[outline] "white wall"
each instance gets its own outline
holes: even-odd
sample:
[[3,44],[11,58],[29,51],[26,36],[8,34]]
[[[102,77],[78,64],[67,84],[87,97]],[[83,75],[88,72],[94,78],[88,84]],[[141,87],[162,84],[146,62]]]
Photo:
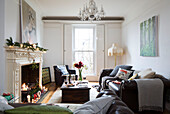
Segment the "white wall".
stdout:
[[44,47],[48,48],[49,49],[46,54],[44,54],[43,62],[44,61],[43,67],[50,67],[51,73],[51,78],[53,82],[54,80],[54,73],[53,66],[56,65],[62,65],[63,63],[63,24],[53,23],[44,23],[44,37],[43,41],[44,41],[43,43]]
[[[72,42],[72,26],[75,24],[71,23],[69,24],[61,23],[49,22],[45,22],[44,25],[44,37],[43,41],[44,47],[48,48],[50,50],[45,54],[44,55],[44,67],[50,67],[51,69],[51,73],[52,81],[54,81],[54,72],[53,67],[54,65],[63,64],[68,64],[71,68],[72,66]],[[114,68],[114,57],[108,57],[107,51],[112,45],[112,43],[116,43],[120,45],[121,47],[121,23],[114,23],[110,24],[102,24],[103,26],[97,31],[100,31],[100,33],[96,33],[100,36],[98,40],[103,40],[99,42],[104,44],[98,44],[98,49],[100,48],[100,51],[104,52],[105,54],[101,62],[100,58],[101,60],[101,55],[97,55],[98,59],[99,57],[98,61],[100,60],[101,63],[96,63],[100,66],[103,65],[103,67],[97,67],[97,71],[96,74],[99,75],[99,73],[104,67],[107,68]],[[98,77],[87,76],[88,80],[93,81],[98,81]],[[121,59],[122,58],[118,57],[117,62],[117,64],[121,64]],[[104,49],[102,47],[99,47],[103,45]],[[104,63],[105,63],[105,65],[101,64]]]
[[[132,64],[134,67],[134,69],[140,69],[151,68],[158,73],[163,75],[168,78],[170,78],[170,72],[169,68],[170,62],[169,60],[170,56],[170,33],[169,35],[170,29],[170,17],[169,13],[170,9],[170,0],[162,0],[156,4],[148,9],[143,9],[143,12],[138,12],[136,11],[133,15],[133,16],[125,18],[125,20],[130,20],[125,22],[122,27],[122,45],[126,51],[125,50],[126,54],[127,55],[123,56],[123,63],[126,64]],[[159,56],[157,57],[144,57],[140,56],[140,30],[139,26],[140,22],[141,22],[153,16],[158,14],[159,18],[159,22],[158,23],[159,27],[158,34],[159,34],[158,39],[158,44]]]
[[[3,46],[4,46],[6,41],[4,40],[10,37],[12,37],[14,41],[20,42],[20,22],[19,5],[19,0],[0,0],[0,36],[0,61],[1,66],[0,69],[0,94],[3,94],[1,93],[6,92],[5,89],[5,84],[8,84],[8,79],[7,81],[5,74],[5,70],[8,68],[5,68],[5,52]],[[43,24],[41,20],[40,14],[38,11],[37,16],[37,33],[38,41],[39,45],[42,41],[41,41],[43,29]],[[37,12],[37,10],[33,8],[36,12]],[[32,6],[31,3],[30,6]]]
[[5,59],[4,50],[3,46],[5,42],[4,39],[4,28],[5,24],[4,23],[5,19],[4,15],[5,17],[5,0],[0,0],[0,58],[1,62],[0,63],[1,63],[0,68],[0,96],[3,91],[4,85],[4,81],[5,71],[4,73],[5,69]]
[[[108,50],[112,45],[114,43],[118,44],[121,48],[121,23],[116,23],[114,24],[106,24],[105,27],[105,67],[108,68],[114,68],[115,66],[114,67],[115,63],[115,59],[114,56],[108,56]],[[121,62],[121,58],[120,56],[118,57],[117,58],[116,64],[119,65],[123,62]]]

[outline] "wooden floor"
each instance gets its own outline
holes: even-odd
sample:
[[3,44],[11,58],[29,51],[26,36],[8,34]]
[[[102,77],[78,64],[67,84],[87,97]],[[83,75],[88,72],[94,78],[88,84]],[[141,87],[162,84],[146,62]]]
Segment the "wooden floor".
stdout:
[[49,89],[48,90],[47,96],[46,94],[41,102],[38,103],[48,103],[48,102],[52,96],[54,92],[55,92],[57,88],[55,83],[48,83],[50,84],[46,84],[45,87]]
[[[48,92],[46,96],[44,96],[43,100],[40,102],[38,103],[48,103],[48,102],[56,90],[57,88],[55,83],[50,83],[44,86],[47,87],[49,91]],[[148,113],[149,112],[143,113],[142,114],[170,114],[170,111],[166,110],[162,113],[155,113],[151,112],[153,113],[150,112]],[[99,83],[97,82],[89,82],[92,83]],[[136,114],[140,114],[142,113],[134,113]]]

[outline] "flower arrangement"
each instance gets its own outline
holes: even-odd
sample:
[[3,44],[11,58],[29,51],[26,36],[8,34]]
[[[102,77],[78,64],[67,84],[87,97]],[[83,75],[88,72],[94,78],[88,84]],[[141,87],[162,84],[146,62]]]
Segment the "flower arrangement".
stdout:
[[86,65],[82,64],[84,63],[80,61],[80,62],[74,64],[73,66],[78,69],[79,73],[79,80],[82,81],[82,71],[84,67],[86,70],[88,69]]

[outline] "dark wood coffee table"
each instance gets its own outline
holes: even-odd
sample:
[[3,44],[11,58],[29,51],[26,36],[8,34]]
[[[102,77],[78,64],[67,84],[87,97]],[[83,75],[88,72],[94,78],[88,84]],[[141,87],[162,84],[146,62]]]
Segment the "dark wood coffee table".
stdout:
[[92,89],[88,86],[89,87],[80,87],[76,86],[72,87],[67,87],[64,83],[61,88],[62,92],[62,103],[84,103],[90,100],[89,93],[90,95],[90,91],[88,90]]

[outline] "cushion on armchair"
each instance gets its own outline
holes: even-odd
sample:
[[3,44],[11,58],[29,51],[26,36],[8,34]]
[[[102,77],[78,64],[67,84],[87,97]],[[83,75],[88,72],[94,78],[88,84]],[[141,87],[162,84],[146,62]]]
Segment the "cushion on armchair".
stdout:
[[62,73],[62,75],[68,75],[69,74],[67,70],[65,65],[58,65],[57,64],[58,70],[59,68]]
[[119,65],[114,68],[114,69],[110,74],[111,78],[112,77],[116,76],[117,73],[120,67],[121,68],[127,70],[132,70],[130,69],[134,66],[124,65]]

